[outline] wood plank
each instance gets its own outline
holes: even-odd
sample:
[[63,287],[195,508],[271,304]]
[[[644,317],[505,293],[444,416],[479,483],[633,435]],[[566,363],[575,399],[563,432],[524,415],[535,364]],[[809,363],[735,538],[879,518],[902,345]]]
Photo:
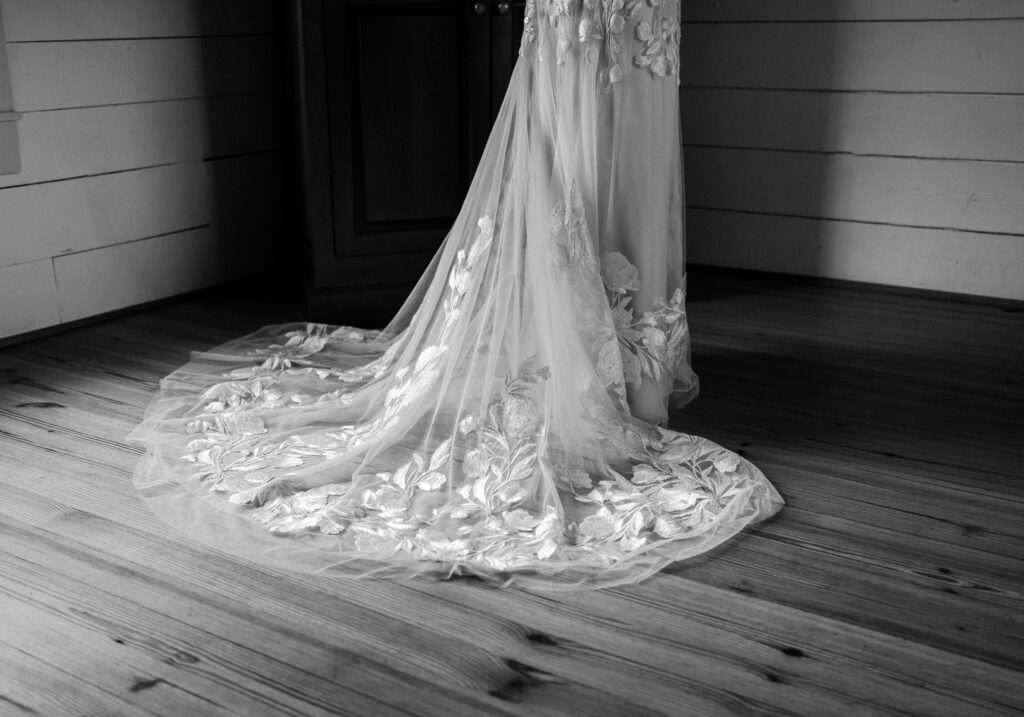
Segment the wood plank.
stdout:
[[0,175],[16,173],[21,170],[19,139],[17,122],[20,114],[13,112],[14,108],[10,82],[8,61],[5,46],[5,36],[2,12],[0,12]]
[[248,245],[248,237],[228,234],[205,227],[58,257],[54,261],[62,321],[69,321],[167,297],[264,271],[269,267],[269,257]]
[[180,37],[215,35],[269,34],[277,31],[273,0],[218,0],[214,3],[197,0],[69,0],[4,0],[3,9],[9,42],[127,38]]
[[3,14],[5,13],[0,12],[0,113],[8,112],[13,110],[13,103],[9,73],[9,67],[7,55],[5,48],[5,30]]
[[[889,474],[888,480],[866,492],[857,472],[849,469],[840,479],[814,471],[800,484],[785,487],[791,516],[784,525],[763,527],[765,536],[780,536],[821,544],[834,557],[861,560],[870,553],[872,566],[881,565],[901,578],[906,574],[930,588],[956,587],[960,593],[993,605],[1012,607],[1021,597],[1016,590],[1024,567],[1019,554],[1024,545],[1024,528],[1017,520],[1024,496],[1013,505],[1005,496],[973,501],[976,505],[967,505],[955,494],[961,489],[926,484],[902,484],[898,475]],[[49,447],[65,456],[74,456],[74,445],[89,446],[90,455],[109,450],[116,462],[123,450],[115,443],[119,430],[122,437],[132,425],[131,415],[123,410],[128,404],[97,401],[90,395],[71,389],[51,399],[49,408],[35,408],[30,400],[40,381],[52,384],[52,377],[34,370],[32,383],[24,382],[2,397],[12,408],[0,407],[0,424],[8,435],[45,436]],[[945,530],[956,520],[986,524],[991,542],[977,543],[976,536]],[[109,435],[87,435],[76,429],[87,425],[90,416],[104,415],[104,424],[116,429]],[[917,524],[908,525],[906,512],[895,508],[912,497],[928,515],[920,514]],[[1004,513],[1003,528],[1017,535],[994,535],[1000,513]],[[759,454],[758,463],[770,471],[776,462]],[[79,460],[101,470],[103,464],[83,458]],[[990,551],[1009,548],[1004,557]],[[949,512],[929,512],[949,506]],[[66,401],[58,407],[54,401]]]
[[27,332],[58,323],[59,315],[52,262],[49,258],[0,268],[0,336],[9,336]]
[[[1020,402],[1010,399],[1000,402],[972,398],[967,389],[954,391],[947,386],[909,381],[873,369],[842,370],[824,365],[819,357],[749,355],[715,350],[702,359],[708,371],[728,372],[731,377],[717,382],[714,395],[723,405],[736,404],[712,417],[696,406],[679,429],[693,434],[699,424],[703,433],[724,431],[731,436],[744,435],[740,448],[754,456],[757,446],[777,446],[775,436],[786,428],[799,435],[789,440],[790,450],[840,455],[860,466],[882,471],[878,479],[887,480],[892,474],[933,475],[935,480],[954,480],[957,473],[1003,496],[1019,496],[1019,480],[1024,451],[1018,438],[1024,425],[1018,417]],[[740,370],[749,371],[758,362],[775,370],[778,392],[769,411],[756,404],[757,385],[735,373]],[[1006,535],[1018,534],[1016,516],[1007,516],[998,510],[981,522]],[[971,533],[976,522],[948,514],[942,517],[963,526],[964,533]],[[965,424],[962,417],[978,410],[983,407],[976,423]],[[927,414],[914,407],[930,403]],[[858,479],[862,484],[873,482],[867,475]],[[910,385],[913,390],[901,392],[901,384]],[[993,437],[986,436],[985,426],[992,427]]]
[[281,71],[277,39],[272,37],[219,37],[215,38],[193,38],[15,43],[8,46],[12,86],[21,112],[56,109],[272,91],[278,87]]
[[54,665],[29,652],[17,650],[7,645],[0,633],[0,669],[5,677],[0,703],[7,710],[12,710],[14,715],[79,715],[83,714],[108,715],[112,717],[127,717],[140,714],[140,710],[134,709],[119,695],[113,695],[92,685],[85,675],[72,674],[64,670],[54,669]]
[[688,231],[688,259],[694,263],[816,276],[1024,301],[1024,286],[1021,281],[1021,268],[1024,264],[1024,239],[1014,236],[1000,236],[939,229],[926,229],[690,208],[687,213]]
[[[970,713],[971,706],[943,707],[940,701],[924,706],[945,690],[940,672],[959,673],[958,680],[970,672],[986,670],[986,663],[960,662],[941,653],[928,654],[914,651],[916,664],[932,692],[930,697],[912,695],[921,684],[912,685],[900,656],[908,654],[901,641],[860,630],[851,625],[809,620],[808,615],[778,610],[753,600],[749,606],[740,592],[707,590],[705,586],[674,574],[671,580],[657,581],[626,590],[612,590],[597,600],[585,594],[545,595],[517,595],[480,589],[468,592],[445,584],[422,586],[421,591],[441,595],[471,611],[503,614],[550,636],[556,645],[575,643],[579,639],[595,640],[603,630],[618,628],[653,643],[655,655],[635,659],[659,660],[658,648],[686,644],[702,658],[724,651],[736,661],[723,667],[739,698],[748,697],[749,670],[766,682],[761,694],[781,690],[750,711],[781,709],[783,713],[815,714],[815,707],[803,703],[801,692],[812,685],[822,703],[833,702],[841,714],[895,712],[903,699],[911,714],[936,714],[963,709]],[[632,641],[624,635],[620,638],[623,651],[629,651]],[[1008,704],[1019,702],[1019,692],[1011,688]],[[994,709],[990,698],[981,709]],[[742,622],[741,635],[731,628]],[[962,692],[953,698],[974,699]],[[741,705],[732,702],[733,715]],[[779,656],[799,656],[787,661]],[[742,674],[729,673],[738,666]],[[699,672],[700,667],[681,666]],[[791,688],[776,688],[781,683]]]
[[0,189],[0,213],[5,219],[0,225],[0,266],[85,250],[208,224],[211,220],[213,198],[209,165],[200,160],[37,185]]
[[21,172],[15,176],[0,177],[0,188],[231,155],[280,149],[284,143],[279,95],[261,93],[250,95],[238,95],[29,113],[22,121],[23,159]]
[[[11,596],[10,586],[5,586],[0,593],[7,593],[0,602],[5,618],[5,627],[0,633],[0,642],[5,649],[37,656],[50,666],[51,671],[67,672],[82,677],[115,704],[123,698],[122,709],[134,708],[151,715],[168,714],[182,709],[191,714],[207,714],[222,717],[235,713],[226,706],[223,694],[216,684],[205,684],[200,680],[153,678],[154,674],[179,672],[189,676],[193,673],[185,665],[177,671],[168,669],[150,656],[137,650],[124,650],[108,636],[83,629],[73,619],[84,610],[78,607],[68,611],[47,611],[29,601]],[[162,684],[173,685],[178,689],[152,689]],[[250,708],[253,701],[250,695],[241,695],[250,698],[244,702]],[[103,664],[103,669],[96,670],[97,664]],[[292,710],[283,714],[298,714]],[[42,688],[49,687],[44,680]]]
[[1024,234],[1024,164],[815,154],[782,151],[691,147],[686,159],[687,203],[693,207],[829,219],[841,219],[927,228],[1015,234]]
[[741,90],[684,88],[681,94],[684,140],[688,144],[912,157],[1012,161],[1024,161],[1024,95],[957,95]]
[[271,230],[280,211],[280,156],[274,152],[209,161],[193,161],[0,190],[0,213],[6,218],[0,225],[0,266],[79,252],[203,226],[218,224],[243,232],[263,225],[262,236]]
[[1018,0],[972,0],[968,3],[960,0],[901,0],[897,3],[890,0],[777,0],[767,4],[759,0],[682,0],[681,10],[684,21],[708,22],[725,21],[853,21],[876,20],[949,20],[995,18],[1024,18],[1024,10]]
[[[500,593],[425,583],[416,587],[427,598],[413,619],[417,627],[459,625],[458,636],[449,644],[453,656],[465,652],[459,640],[505,654],[543,674],[558,687],[556,692],[530,690],[521,696],[523,706],[535,709],[563,705],[554,714],[578,714],[579,705],[587,704],[586,714],[673,714],[671,691],[683,687],[696,714],[732,714],[737,704],[747,704],[766,714],[778,698],[772,683],[801,684],[804,688],[785,697],[788,711],[811,714],[825,704],[843,713],[870,705],[929,705],[929,714],[954,714],[979,702],[1013,704],[1013,698],[963,677],[986,670],[988,680],[1009,678],[1009,672],[964,661],[951,663],[946,656],[925,656],[914,646],[915,660],[904,663],[922,665],[951,679],[922,688],[920,667],[903,678],[853,666],[874,654],[879,637],[855,630],[850,645],[839,635],[850,634],[850,627],[834,625],[826,642],[808,640],[807,628],[763,622],[764,643],[730,634],[729,623],[742,619],[734,604],[726,624],[713,618],[694,626],[693,614],[706,615],[707,588],[676,583],[640,598],[610,590],[596,606],[585,596],[571,596],[559,601],[522,595],[507,602]],[[367,607],[382,614],[402,607],[404,595],[379,584],[344,582],[342,615],[360,614],[359,624],[375,624],[378,618],[366,612]],[[147,605],[174,605],[166,590],[157,602],[140,594],[158,573],[169,571],[159,584],[180,584],[174,565],[166,556],[142,558],[131,571],[137,576],[130,587],[121,579],[120,593]],[[132,617],[106,616],[111,599],[92,600],[86,585],[79,596],[122,634],[135,632],[148,643],[166,641],[153,633],[154,625],[129,606],[118,611]],[[117,529],[78,510],[74,519],[86,546],[118,545]],[[577,692],[575,704],[563,700],[576,678],[590,682],[591,695],[605,700],[603,705]],[[351,644],[352,626],[336,620],[324,624],[340,643]],[[652,614],[673,615],[671,626],[648,623],[638,631],[637,619],[645,608]],[[322,591],[331,587],[293,577],[285,590]],[[816,659],[791,663],[782,655],[795,642]],[[28,517],[17,494],[5,493],[4,510]],[[263,573],[263,601],[277,591],[278,576]],[[631,693],[635,706],[600,691],[612,683],[620,694]],[[59,562],[62,569],[103,564],[96,559]],[[658,606],[657,594],[678,596],[680,592],[690,593],[686,605],[680,605],[677,597]],[[408,625],[388,643],[400,650],[412,627]],[[249,624],[268,620],[262,609],[249,607]],[[247,590],[246,585],[217,581],[218,590]],[[902,652],[899,642],[886,638],[883,653]],[[545,641],[531,645],[524,637],[539,630]],[[276,623],[283,612],[267,604],[266,611]],[[67,508],[47,500],[49,511],[68,513]],[[324,619],[327,602],[313,599]],[[496,625],[495,600],[504,603]],[[224,566],[212,565],[201,572],[224,571]],[[12,533],[19,555],[24,542]],[[292,615],[303,618],[292,597]],[[647,664],[646,680],[636,664]],[[212,605],[206,604],[201,614],[209,617]],[[713,602],[731,601],[724,593]],[[555,644],[557,649],[545,650],[543,644]],[[252,630],[233,632],[241,637]]]
[[[1012,411],[1024,389],[1024,314],[999,306],[843,287],[788,284],[777,277],[692,270],[689,308],[703,396],[673,422],[744,451],[773,478],[790,502],[782,514],[697,560],[676,565],[637,587],[574,593],[537,593],[464,581],[347,581],[296,573],[225,553],[233,537],[210,549],[151,517],[128,483],[137,451],[122,442],[158,377],[187,354],[263,323],[289,318],[261,284],[221,291],[0,351],[0,599],[18,621],[0,625],[0,669],[7,678],[0,709],[27,706],[40,712],[190,713],[199,698],[244,713],[616,715],[845,714],[1012,715],[1023,711],[1020,613],[1023,603],[1020,446],[1024,417]],[[32,688],[41,683],[72,694],[48,695]],[[65,656],[53,641],[57,634],[70,642]],[[24,659],[4,661],[9,645]]]
[[933,22],[799,23],[778,22],[760,23],[691,24],[683,26],[681,48],[682,83],[686,86],[834,90],[926,92],[1024,93],[1024,20],[981,20],[968,23]]
[[[379,691],[390,682],[389,670],[378,661],[364,660],[362,664],[344,665],[350,646],[341,641],[331,646],[322,640],[301,640],[294,620],[275,620],[267,629],[276,633],[271,647],[253,638],[253,625],[262,623],[261,608],[243,597],[242,603],[216,600],[216,590],[204,594],[182,589],[144,566],[134,575],[105,560],[81,562],[81,552],[73,548],[53,565],[39,564],[41,555],[22,540],[17,522],[7,533],[12,539],[13,557],[6,561],[17,580],[10,590],[23,600],[38,590],[41,609],[55,611],[78,590],[77,608],[66,612],[69,631],[81,633],[81,641],[110,656],[91,672],[94,681],[105,683],[116,678],[117,667],[130,658],[148,671],[143,680],[173,700],[177,692],[200,695],[233,714],[368,714],[374,707],[394,710],[394,714],[412,714],[417,695],[422,706],[449,710],[473,700],[456,700],[412,677],[406,685],[382,695]],[[158,709],[157,714],[182,713],[179,709]],[[137,704],[148,695],[128,695]],[[44,542],[49,542],[45,531],[38,531]]]
[[[256,649],[246,662],[236,656],[230,660],[257,672],[267,669],[279,675],[278,656],[282,650],[303,652],[301,658],[289,654],[286,663],[330,681],[339,661],[360,654],[362,659],[342,668],[351,685],[380,701],[382,710],[401,704],[403,713],[417,714],[416,703],[431,714],[452,714],[438,709],[486,709],[485,713],[503,713],[501,699],[487,691],[515,678],[517,673],[502,660],[481,654],[481,647],[464,636],[449,644],[433,639],[438,626],[410,614],[396,621],[389,609],[409,588],[358,582],[339,583],[235,561],[201,549],[204,579],[196,583],[184,577],[194,571],[183,558],[196,548],[170,536],[171,550],[143,537],[138,530],[50,499],[18,500],[19,491],[3,493],[12,499],[2,509],[12,528],[5,532],[16,540],[23,521],[40,522],[54,531],[35,529],[36,540],[59,544],[66,555],[50,568],[81,573],[80,563],[97,565],[125,575],[104,553],[119,544],[132,543],[139,549],[130,571],[137,574],[136,586],[122,584],[121,592],[140,604],[160,606],[178,620],[201,626],[214,622],[218,634],[233,634],[234,640]],[[589,683],[586,690],[566,679],[551,679],[560,689],[538,697],[563,709],[552,712],[562,715],[574,706],[583,706],[587,715],[643,714],[630,703],[601,688],[600,676],[576,667]],[[88,606],[123,633],[144,635],[147,642],[163,642],[159,618],[139,617],[137,607],[122,608],[129,618],[106,614],[108,601],[101,596]],[[69,520],[78,525],[88,551],[100,551],[92,560],[82,561],[82,545],[64,535]],[[397,678],[404,682],[404,688],[385,695],[370,686]],[[667,685],[642,701],[666,703],[672,687]],[[321,684],[305,697],[316,706],[325,703]],[[225,582],[216,575],[240,569],[245,576]],[[276,646],[268,649],[259,633],[275,635]],[[519,641],[516,658],[531,647],[526,641]],[[296,600],[296,586],[303,584],[305,597]],[[264,682],[280,683],[281,677],[263,677]],[[199,642],[196,654],[208,652]],[[449,608],[450,619],[459,611]]]
[[1,175],[12,175],[22,171],[22,165],[19,135],[19,129],[17,121],[5,121],[0,118],[0,182],[8,178]]

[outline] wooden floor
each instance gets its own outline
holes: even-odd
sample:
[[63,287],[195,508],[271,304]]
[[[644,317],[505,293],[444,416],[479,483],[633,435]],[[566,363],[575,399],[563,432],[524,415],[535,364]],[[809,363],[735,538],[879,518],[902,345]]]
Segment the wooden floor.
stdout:
[[789,502],[783,513],[696,561],[679,565],[635,588],[549,596],[467,582],[347,582],[264,569],[197,546],[149,515],[130,485],[138,450],[123,443],[161,377],[186,359],[189,348],[206,348],[266,323],[299,318],[286,301],[242,285],[0,351],[0,715],[55,715],[688,715],[1021,714],[1024,709],[1024,319],[1021,309],[697,270],[691,278],[690,311],[703,394],[673,425],[742,451],[765,470]]

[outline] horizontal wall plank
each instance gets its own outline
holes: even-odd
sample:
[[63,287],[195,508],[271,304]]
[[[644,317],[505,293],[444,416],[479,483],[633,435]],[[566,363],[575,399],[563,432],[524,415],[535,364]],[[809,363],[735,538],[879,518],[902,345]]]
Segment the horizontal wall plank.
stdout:
[[687,202],[696,207],[823,218],[844,219],[946,229],[1024,234],[1024,164],[831,155],[774,151],[690,147],[686,156]]
[[54,258],[54,267],[62,322],[72,321],[206,287],[265,270],[269,265],[267,254],[253,251],[241,237],[228,235],[209,227]]
[[176,0],[172,2],[165,0],[1,0],[8,42],[154,37],[259,34],[276,32],[273,0]]
[[0,267],[0,338],[11,336],[31,331],[58,323],[59,316],[52,261],[48,258],[43,260],[7,267]]
[[684,141],[691,144],[759,148],[771,148],[899,156],[1014,161],[1024,161],[1024,95],[973,95],[819,92],[709,89],[692,88],[681,91]]
[[688,258],[690,262],[749,269],[808,275],[1001,298],[1024,300],[1024,284],[1021,280],[1020,267],[1024,265],[1024,237],[986,235],[966,232],[871,225],[841,221],[829,221],[689,209],[687,214]]
[[209,223],[211,206],[209,168],[202,162],[184,163],[72,180],[0,190],[0,215],[5,219],[0,224],[0,266],[92,248],[180,230]]
[[279,80],[277,37],[222,37],[202,39],[157,39],[84,42],[49,42],[12,44],[8,46],[12,86],[18,110],[22,112],[64,108],[178,99],[215,95],[252,93],[277,89]]
[[932,92],[1024,93],[1024,20],[992,20],[963,23],[940,22],[806,23],[783,23],[691,24],[683,27],[681,50],[682,83],[686,86]]
[[280,212],[282,199],[274,194],[280,186],[280,157],[276,152],[204,162],[197,161],[57,182],[0,190],[0,262],[1,266],[97,248],[216,223],[229,215],[236,223],[248,211],[258,221],[264,221],[268,212]]
[[14,173],[20,172],[22,168],[21,154],[18,123],[14,121],[0,121],[0,184]]
[[817,21],[896,20],[1010,18],[1024,18],[1024,5],[1018,0],[916,0],[852,0],[774,0],[770,2],[759,0],[682,0],[681,12],[684,21]]
[[13,102],[11,88],[9,78],[9,69],[6,50],[5,52],[5,31],[3,21],[2,7],[0,7],[0,113],[12,111],[13,107]]
[[0,187],[26,184],[177,162],[280,148],[282,141],[280,96],[276,94],[256,94],[83,108],[30,113],[22,119],[22,169],[20,174],[0,177]]

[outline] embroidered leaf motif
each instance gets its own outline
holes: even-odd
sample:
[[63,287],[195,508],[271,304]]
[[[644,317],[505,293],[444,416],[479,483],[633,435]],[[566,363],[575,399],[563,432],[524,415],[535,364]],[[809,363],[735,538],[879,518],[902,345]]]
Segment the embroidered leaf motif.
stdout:
[[606,252],[601,255],[601,275],[606,289],[613,322],[617,333],[625,382],[638,385],[646,375],[657,381],[666,373],[670,374],[685,355],[687,333],[682,290],[676,289],[669,303],[658,300],[653,311],[646,311],[639,320],[635,318],[629,294],[639,289],[639,273],[623,254],[616,252]]

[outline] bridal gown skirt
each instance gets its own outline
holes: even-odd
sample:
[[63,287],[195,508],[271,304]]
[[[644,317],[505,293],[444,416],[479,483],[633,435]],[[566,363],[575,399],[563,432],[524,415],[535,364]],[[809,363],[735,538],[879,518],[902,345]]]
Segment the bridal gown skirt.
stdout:
[[637,581],[672,562],[699,554],[782,507],[781,497],[753,464],[708,440],[665,429],[668,408],[684,405],[698,390],[689,360],[690,337],[683,297],[683,210],[678,101],[678,1],[669,0],[530,0],[527,11],[521,58],[460,214],[424,276],[392,323],[381,331],[319,324],[278,324],[194,356],[162,382],[144,420],[129,437],[148,448],[135,482],[153,511],[208,545],[257,560],[350,576],[385,574],[470,574],[548,588],[607,586]]

